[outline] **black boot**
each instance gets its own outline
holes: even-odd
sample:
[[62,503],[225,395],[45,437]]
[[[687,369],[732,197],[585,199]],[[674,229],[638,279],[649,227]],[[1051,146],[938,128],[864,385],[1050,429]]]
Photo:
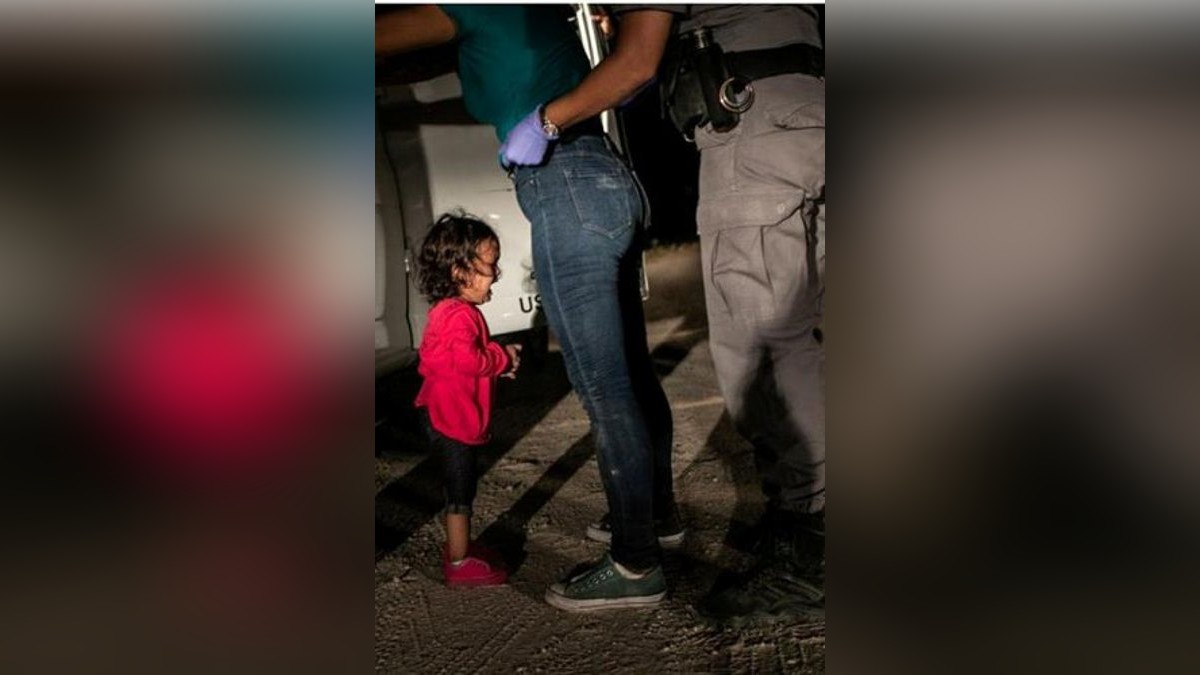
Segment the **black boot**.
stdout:
[[822,512],[817,514],[794,514],[770,513],[764,516],[764,533],[760,541],[758,562],[747,572],[737,577],[732,583],[714,588],[698,605],[697,609],[704,616],[718,622],[739,625],[750,622],[783,620],[824,621],[824,516]]

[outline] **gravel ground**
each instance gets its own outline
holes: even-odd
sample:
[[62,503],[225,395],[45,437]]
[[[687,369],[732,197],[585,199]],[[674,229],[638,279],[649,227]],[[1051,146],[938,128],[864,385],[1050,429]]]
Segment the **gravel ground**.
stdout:
[[692,603],[707,591],[722,572],[748,566],[749,528],[763,509],[749,447],[731,428],[715,383],[707,344],[697,244],[651,250],[646,257],[652,298],[646,304],[651,349],[674,413],[676,491],[689,533],[685,545],[664,559],[670,590],[667,601],[656,608],[573,615],[550,607],[542,599],[545,588],[580,562],[600,557],[606,548],[583,537],[586,525],[606,510],[585,413],[567,383],[560,355],[553,346],[543,363],[525,363],[517,381],[500,381],[492,445],[481,452],[481,465],[489,467],[480,480],[473,533],[517,564],[508,587],[452,591],[441,583],[439,550],[444,536],[434,515],[441,506],[436,472],[405,414],[416,384],[410,374],[399,374],[379,383],[376,414],[387,415],[377,429],[376,487],[375,652],[377,671],[392,673],[588,673],[824,672],[825,623],[763,625],[737,630],[710,626],[691,611]]

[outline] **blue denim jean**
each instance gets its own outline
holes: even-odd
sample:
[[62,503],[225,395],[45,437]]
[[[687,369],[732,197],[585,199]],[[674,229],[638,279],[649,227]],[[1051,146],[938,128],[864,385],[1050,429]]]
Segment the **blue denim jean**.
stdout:
[[531,223],[534,265],[547,321],[562,346],[568,376],[589,417],[612,524],[611,557],[628,568],[647,569],[658,563],[659,549],[653,526],[654,516],[665,517],[674,506],[671,466],[672,424],[670,408],[649,356],[639,285],[643,207],[641,193],[632,173],[601,136],[583,135],[561,139],[542,166],[520,167],[513,173],[519,204]]

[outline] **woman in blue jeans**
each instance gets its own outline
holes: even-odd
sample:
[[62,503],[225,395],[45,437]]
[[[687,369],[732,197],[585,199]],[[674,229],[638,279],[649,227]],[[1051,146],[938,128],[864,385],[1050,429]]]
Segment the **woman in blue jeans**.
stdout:
[[542,104],[574,88],[591,70],[566,8],[546,5],[412,6],[376,18],[376,54],[386,54],[456,41],[465,106],[475,118],[496,126],[503,164],[524,164],[510,170],[520,205],[532,226],[534,264],[548,324],[561,343],[568,376],[589,416],[609,509],[608,516],[588,530],[591,537],[611,539],[610,553],[584,572],[551,586],[545,596],[550,604],[572,611],[653,605],[666,596],[659,541],[678,541],[681,535],[674,499],[671,469],[672,425],[670,409],[649,357],[639,291],[640,231],[644,207],[639,188],[627,165],[614,153],[596,120],[579,124],[560,136],[552,122],[542,117]]

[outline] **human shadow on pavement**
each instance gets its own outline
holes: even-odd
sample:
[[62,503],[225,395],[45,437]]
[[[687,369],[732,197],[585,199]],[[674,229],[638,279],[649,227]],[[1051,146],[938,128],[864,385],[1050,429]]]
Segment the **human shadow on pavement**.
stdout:
[[[499,380],[491,442],[479,448],[476,457],[478,475],[483,475],[522,438],[544,418],[571,390],[560,353],[547,354],[540,367],[526,371],[516,380]],[[418,530],[437,516],[444,504],[441,467],[437,457],[428,455],[404,475],[384,487],[375,497],[375,559],[380,560],[401,546]],[[404,435],[394,434],[390,440],[400,439],[411,444],[405,451],[424,455],[427,451],[412,405],[421,378],[413,368],[392,377],[411,381],[386,383],[376,390],[386,396],[375,404],[390,407],[403,422],[394,425]],[[376,454],[396,452],[394,448],[386,448]],[[519,409],[523,414],[512,414]]]
[[[549,352],[538,367],[525,371],[514,381],[500,380],[493,417],[493,441],[479,452],[477,468],[481,476],[490,469],[571,392],[561,353]],[[405,475],[387,485],[376,496],[376,561],[399,548],[439,513],[443,503],[440,468],[435,457],[426,457]],[[594,445],[590,432],[579,438],[504,512],[479,534],[476,538],[501,554],[514,572],[525,561],[528,523],[594,455]],[[707,338],[703,305],[694,301],[696,280],[688,276],[658,284],[644,308],[648,319],[665,318],[656,314],[675,316],[683,308],[682,322],[649,354],[655,375],[661,379],[671,374],[696,346]],[[408,452],[424,453],[424,441],[415,422],[391,423],[384,433],[377,432],[377,456],[406,451],[396,443],[409,446]],[[419,386],[419,376],[410,368],[408,384],[386,383],[377,389],[376,407],[396,412],[398,419],[411,415],[412,401]],[[676,299],[683,297],[694,299],[681,305]]]
[[[478,537],[481,542],[499,552],[515,574],[530,553],[527,549],[527,527],[530,521],[595,454],[593,435],[589,432],[581,437],[566,450],[511,507],[495,519]],[[703,331],[685,330],[671,335],[649,353],[657,378],[665,379],[706,336]],[[566,569],[573,561],[551,550],[538,550],[537,555],[548,560],[546,567],[554,569]],[[542,586],[523,589],[517,585],[522,592],[541,598]]]
[[[780,498],[781,480],[786,483],[802,478],[794,462],[781,462],[779,457],[770,455],[773,448],[797,448],[807,456],[809,452],[808,441],[796,422],[778,385],[776,360],[786,356],[765,346],[759,346],[754,375],[746,386],[740,419],[732,420],[726,411],[710,438],[710,447],[719,448],[717,455],[735,481],[737,496],[724,541],[725,546],[745,553],[760,556],[766,552],[761,550],[768,525],[762,517],[766,500]],[[736,578],[735,570],[726,570],[715,580],[712,591],[718,592],[734,583]],[[805,343],[804,349],[820,349],[823,342],[819,320],[810,328],[812,341]],[[794,315],[798,315],[805,299],[797,292],[792,299]],[[719,433],[728,436],[723,442],[713,442]],[[824,551],[808,553],[823,561]],[[815,262],[810,260],[810,270],[815,270]],[[815,244],[811,241],[808,250],[813,252]],[[791,476],[784,476],[782,472],[791,472]]]
[[[762,499],[751,448],[735,429],[727,413],[722,413],[706,440],[703,448],[686,468],[676,474],[677,495],[684,521],[689,533],[682,550],[664,556],[664,568],[676,596],[692,602],[709,590],[715,579],[727,579],[729,569],[738,565],[726,554],[711,555],[703,553],[699,532],[710,528],[713,522],[724,528],[723,546],[748,553],[756,537],[756,522],[762,510]],[[735,485],[736,495],[732,509],[721,507],[717,513],[710,512],[698,502],[705,501],[690,493],[693,489],[707,485],[711,472],[720,474],[719,480],[729,480]]]

